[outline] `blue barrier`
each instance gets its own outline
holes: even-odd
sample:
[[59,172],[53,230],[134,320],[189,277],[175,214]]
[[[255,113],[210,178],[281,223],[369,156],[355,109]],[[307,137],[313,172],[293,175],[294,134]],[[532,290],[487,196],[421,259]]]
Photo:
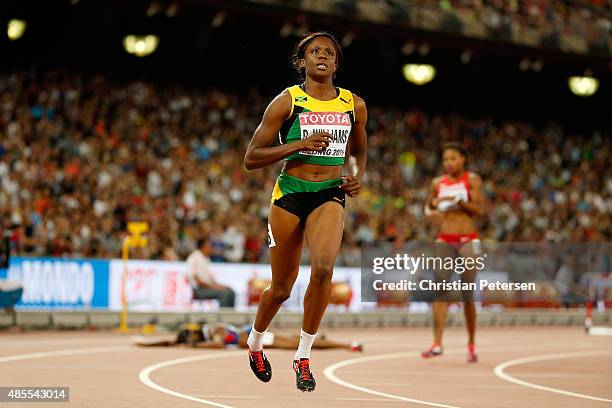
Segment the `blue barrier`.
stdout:
[[109,303],[109,260],[79,259],[39,258],[14,257],[10,259],[9,269],[4,271],[0,270],[0,277],[19,282],[23,285],[24,291],[21,299],[15,308],[22,309],[71,309],[76,310],[99,309],[108,309]]

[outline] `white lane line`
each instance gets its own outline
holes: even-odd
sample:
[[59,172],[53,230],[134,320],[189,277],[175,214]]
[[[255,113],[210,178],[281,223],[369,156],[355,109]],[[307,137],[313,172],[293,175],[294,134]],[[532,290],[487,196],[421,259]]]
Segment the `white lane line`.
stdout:
[[68,347],[76,345],[82,345],[85,341],[88,344],[93,344],[97,346],[111,346],[113,345],[124,344],[119,342],[110,340],[108,341],[101,341],[99,340],[91,341],[88,339],[80,339],[76,340],[71,340],[67,341],[61,340],[52,340],[28,341],[30,340],[22,341],[0,341],[0,348],[7,348],[11,347],[15,348],[19,347],[24,348],[26,347],[31,348],[33,347],[60,346]]
[[[397,395],[382,392],[350,383],[339,378],[335,375],[335,371],[340,368],[351,365],[356,364],[392,359],[408,357],[419,357],[420,351],[413,351],[411,352],[404,352],[388,354],[383,354],[340,361],[325,368],[324,375],[331,381],[339,385],[358,391],[391,399],[416,403],[424,405],[449,408],[459,408],[453,406],[427,401],[418,400],[404,397]],[[533,350],[533,348],[518,347],[507,347],[503,348],[480,348],[478,352],[499,352],[520,351]],[[444,355],[451,355],[465,353],[465,348],[450,350],[445,348]],[[461,373],[462,376],[471,374]]]
[[[365,398],[343,397],[338,397],[320,398],[309,396],[307,400],[316,402],[329,401],[349,401],[372,402],[402,402],[400,401],[396,401],[385,398]],[[249,400],[263,400],[269,397],[265,396],[251,396],[229,395],[202,395],[194,394],[193,397],[203,397],[213,399],[226,399]],[[295,402],[295,398],[291,397],[275,397],[274,400],[277,401],[288,401]]]
[[414,403],[441,408],[457,408],[459,407],[421,400],[409,398],[382,392],[350,383],[337,377],[334,372],[338,369],[349,365],[365,363],[369,362],[408,357],[412,357],[419,352],[414,351],[412,352],[404,352],[371,356],[351,359],[341,361],[326,367],[324,370],[324,375],[332,382],[350,389],[390,399]]
[[[146,385],[159,391],[178,397],[206,404],[220,408],[235,408],[230,406],[216,403],[182,394],[162,387],[150,380],[149,375],[155,370],[163,367],[195,361],[227,357],[244,353],[242,352],[227,352],[214,355],[212,354],[202,355],[166,361],[145,368],[139,374],[139,379]],[[102,347],[58,350],[0,357],[0,363],[19,361],[41,358],[65,356],[130,351],[140,350],[139,348],[131,346],[117,346],[113,347]]]
[[544,374],[538,373],[517,373],[516,376],[520,376],[522,378],[546,378],[553,379],[557,378],[562,379],[584,379],[591,378],[593,379],[600,378],[600,374],[579,374],[581,373],[573,374],[552,374],[542,373]]
[[504,380],[526,387],[559,394],[579,398],[602,402],[608,402],[612,403],[612,399],[608,399],[589,395],[572,392],[556,388],[548,387],[520,380],[504,372],[506,368],[517,365],[545,361],[572,358],[589,357],[607,355],[612,355],[612,351],[583,351],[577,352],[550,354],[521,358],[507,361],[498,365],[493,369],[496,376]]
[[69,349],[41,352],[0,357],[0,363],[16,361],[33,359],[51,357],[74,355],[91,354],[112,352],[125,351],[133,351],[138,350],[137,348],[128,346],[116,346],[112,347],[99,347],[91,348]]
[[153,372],[159,369],[171,366],[206,360],[226,358],[241,355],[245,355],[245,351],[232,351],[230,352],[214,352],[207,354],[181,358],[174,359],[160,362],[147,367],[140,371],[139,376],[139,380],[145,385],[163,393],[176,397],[185,399],[207,405],[219,408],[236,408],[231,406],[218,403],[178,392],[162,386],[152,381],[150,377]]
[[403,401],[390,400],[387,398],[356,398],[342,397],[338,397],[334,399],[340,401],[347,401],[368,402],[377,402],[396,403],[401,402]]
[[207,395],[194,394],[190,396],[197,397],[201,397],[217,399],[234,399],[255,400],[259,400],[267,398],[268,397],[260,396],[256,396],[234,395]]

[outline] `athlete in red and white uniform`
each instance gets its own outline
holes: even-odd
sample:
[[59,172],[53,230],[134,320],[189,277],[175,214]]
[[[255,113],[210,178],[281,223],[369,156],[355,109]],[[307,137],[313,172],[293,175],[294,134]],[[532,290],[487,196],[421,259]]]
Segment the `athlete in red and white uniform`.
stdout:
[[[425,208],[425,212],[430,222],[439,225],[439,233],[436,242],[444,242],[449,244],[456,256],[469,257],[476,255],[480,252],[480,242],[476,222],[476,218],[484,215],[484,198],[481,178],[476,174],[465,170],[467,155],[464,147],[457,143],[449,143],[444,146],[442,151],[445,174],[433,180]],[[421,354],[426,358],[442,355],[442,337],[448,309],[448,302],[440,301],[432,302],[434,322],[434,344]],[[474,347],[476,322],[476,308],[471,294],[464,294],[464,311],[468,334],[468,362],[476,362],[477,358]],[[462,273],[462,280],[474,280],[475,271],[471,270]]]

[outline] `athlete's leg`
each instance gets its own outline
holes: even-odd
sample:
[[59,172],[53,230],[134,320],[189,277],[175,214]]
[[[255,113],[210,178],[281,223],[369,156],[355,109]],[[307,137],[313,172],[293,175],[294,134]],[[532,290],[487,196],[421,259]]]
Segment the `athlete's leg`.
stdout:
[[346,343],[342,343],[330,340],[317,338],[313,344],[313,348],[318,349],[347,349],[347,351],[350,347],[350,344]]
[[279,335],[275,334],[274,339],[270,347],[274,348],[291,350],[295,350],[298,346],[300,341],[299,336],[291,336]]
[[272,205],[269,214],[270,253],[272,274],[272,283],[262,293],[258,307],[255,321],[247,340],[249,351],[249,361],[251,369],[258,379],[264,382],[269,382],[272,374],[271,366],[263,352],[263,344],[264,334],[283,302],[289,298],[293,286],[298,274],[303,238],[303,228],[300,223],[299,217],[279,207]]
[[[268,348],[289,349],[293,349],[297,348],[300,340],[299,336],[291,336],[279,335],[275,334],[273,343],[269,346],[267,346]],[[349,344],[342,343],[320,338],[316,338],[313,343],[312,348],[317,349],[349,349]]]
[[262,292],[253,329],[261,333],[265,331],[278,311],[283,302],[289,298],[298,273],[303,240],[303,228],[300,224],[299,217],[279,207],[272,205],[269,212],[270,231],[274,244],[270,248],[270,255],[272,275],[271,285]]
[[306,221],[305,232],[305,238],[310,250],[311,260],[311,276],[304,300],[304,318],[302,327],[305,332],[311,334],[316,334],[321,320],[327,307],[331,292],[331,282],[334,263],[339,252],[342,239],[344,223],[344,208],[336,202],[329,201],[316,208],[309,216]]
[[468,344],[473,345],[475,344],[475,336],[477,315],[474,301],[466,301],[464,305],[464,311],[468,333]]
[[[450,299],[446,290],[436,290],[434,296],[435,301],[432,301],[433,331],[433,343],[430,348],[421,353],[422,357],[427,358],[438,356],[442,354],[442,347],[443,337],[448,311],[448,303]],[[436,258],[444,259],[448,257],[454,257],[456,254],[453,247],[438,239],[434,245],[434,254]],[[436,268],[434,268],[435,278],[435,283],[442,283],[451,279],[451,273],[440,265],[436,264]]]
[[331,292],[331,283],[334,263],[339,252],[342,238],[344,223],[344,209],[342,205],[336,202],[328,201],[313,210],[306,220],[305,231],[305,238],[310,250],[311,260],[311,272],[310,281],[304,299],[304,318],[298,346],[294,358],[293,368],[296,374],[296,387],[302,391],[311,391],[315,390],[316,382],[309,367],[310,352],[315,339],[320,322],[328,304]]
[[238,346],[241,348],[248,348],[248,344],[247,342],[248,338],[248,334],[244,333],[241,333],[239,339],[239,341]]
[[[274,340],[273,347],[284,349],[294,349],[298,346],[299,342],[299,336],[280,336],[276,335]],[[331,340],[316,338],[313,343],[312,348],[317,349],[349,349],[349,344],[337,342]]]
[[[450,299],[446,290],[438,290],[435,295],[436,301],[432,303],[432,307],[434,323],[434,343],[437,345],[442,346],[443,333],[445,328],[448,310],[448,306]],[[435,255],[441,259],[445,259],[449,257],[455,257],[457,254],[454,248],[450,245],[439,240],[437,240],[435,244]],[[436,282],[452,281],[452,271],[447,270],[443,267],[435,270],[436,278]]]
[[156,336],[149,336],[151,337],[143,336],[139,336],[131,338],[132,343],[138,346],[145,347],[168,347],[178,345],[177,336],[173,334],[168,335]]
[[[477,316],[476,308],[475,303],[472,296],[464,300],[464,311],[466,326],[468,334],[468,344],[473,346],[475,343],[475,336]],[[471,275],[474,272],[470,272]]]
[[448,301],[436,301],[432,303],[434,334],[434,344],[442,347],[443,334],[447,317],[448,305]]
[[194,347],[198,348],[209,349],[224,349],[226,348],[225,344],[208,341],[204,342],[199,343]]
[[[467,331],[468,333],[468,360],[474,362],[477,360],[475,352],[475,337],[477,317],[476,307],[472,291],[464,291],[462,293],[464,305],[464,313]],[[480,241],[473,241],[464,245],[463,245],[459,252],[461,256],[468,258],[473,258],[480,253]],[[462,281],[467,282],[475,282],[476,274],[475,267],[465,271],[462,277]]]

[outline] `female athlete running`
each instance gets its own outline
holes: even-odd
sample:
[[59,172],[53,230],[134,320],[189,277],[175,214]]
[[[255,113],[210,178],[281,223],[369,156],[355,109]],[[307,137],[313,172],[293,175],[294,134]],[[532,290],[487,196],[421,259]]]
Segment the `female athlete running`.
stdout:
[[[467,155],[465,148],[459,143],[449,143],[444,145],[442,152],[445,175],[433,179],[425,208],[425,212],[431,222],[440,225],[438,238],[435,242],[444,242],[449,244],[447,249],[451,251],[451,256],[473,257],[480,252],[480,242],[477,230],[475,218],[484,215],[484,198],[481,178],[476,174],[465,170]],[[448,301],[432,301],[434,324],[434,344],[421,354],[425,358],[435,357],[442,354],[442,337],[448,309]],[[463,292],[465,320],[468,332],[468,362],[477,362],[477,357],[474,346],[476,323],[476,309],[471,293]],[[463,273],[461,278],[464,282],[468,281],[473,282],[475,277],[475,270],[468,270]],[[438,279],[447,280],[451,277],[443,274],[437,274]]]
[[[250,365],[254,373],[261,381],[268,382],[271,378],[271,366],[263,352],[263,335],[282,304],[288,298],[297,277],[304,238],[309,248],[311,259],[311,276],[304,300],[304,315],[299,345],[293,361],[297,388],[302,391],[313,391],[316,384],[309,367],[310,351],[329,300],[333,267],[340,248],[343,233],[345,196],[354,197],[358,195],[366,163],[366,130],[367,112],[364,100],[347,90],[334,86],[333,79],[341,61],[342,53],[340,45],[332,35],[324,32],[307,34],[296,46],[293,62],[304,82],[286,89],[269,104],[246,152],[245,165],[248,170],[261,168],[284,160],[284,166],[273,190],[268,224],[272,279],[271,285],[262,293],[255,321],[248,339]],[[342,168],[348,156],[354,156],[356,161],[356,173],[342,177]],[[277,137],[281,140],[279,146],[271,146]]]

